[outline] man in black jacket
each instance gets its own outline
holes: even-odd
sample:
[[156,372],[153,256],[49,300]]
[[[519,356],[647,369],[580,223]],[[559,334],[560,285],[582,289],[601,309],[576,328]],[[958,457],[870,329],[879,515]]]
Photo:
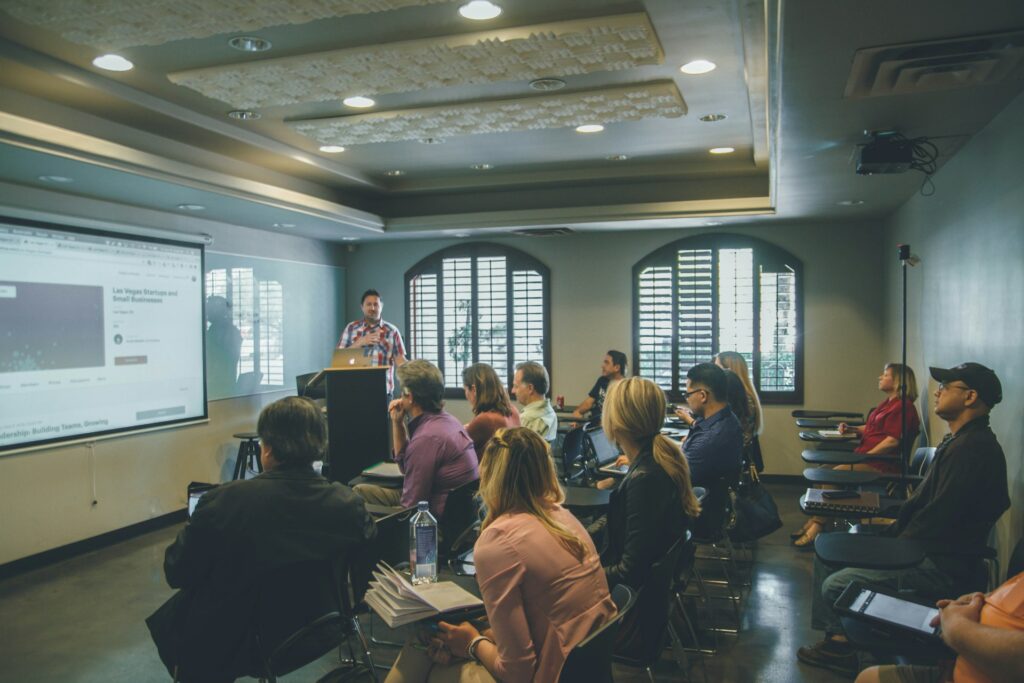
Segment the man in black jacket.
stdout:
[[[935,413],[949,424],[950,432],[939,446],[924,480],[909,499],[900,506],[897,520],[890,528],[887,535],[919,540],[932,548],[923,563],[911,569],[892,571],[847,568],[837,571],[816,560],[814,570],[814,591],[812,595],[812,627],[826,631],[826,639],[813,646],[800,648],[798,658],[805,663],[853,676],[857,670],[856,654],[843,635],[840,621],[832,606],[846,587],[853,581],[884,587],[911,590],[938,596],[957,594],[965,582],[969,582],[978,564],[977,558],[964,555],[962,551],[984,548],[990,530],[1010,504],[1007,486],[1006,461],[1002,450],[989,425],[989,412],[1002,398],[1001,384],[993,371],[978,363],[965,363],[950,369],[931,368],[931,376],[940,383],[935,395]],[[943,548],[962,552],[958,555],[941,552]]]
[[[264,473],[254,479],[229,483],[205,493],[189,521],[166,552],[164,567],[169,586],[182,589],[146,620],[165,666],[180,682],[232,681],[239,676],[259,674],[256,641],[257,601],[267,592],[269,574],[298,563],[360,557],[359,568],[370,556],[367,546],[377,532],[361,498],[341,483],[331,483],[314,472],[311,464],[323,454],[327,434],[319,410],[308,400],[290,396],[264,408],[257,425]],[[295,615],[283,611],[270,619],[286,623]]]

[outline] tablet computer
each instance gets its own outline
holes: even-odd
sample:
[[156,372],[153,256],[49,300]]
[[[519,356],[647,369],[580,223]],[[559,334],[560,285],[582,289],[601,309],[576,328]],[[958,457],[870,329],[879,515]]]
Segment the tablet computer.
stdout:
[[871,626],[887,634],[897,633],[931,644],[941,643],[940,628],[931,626],[932,619],[938,615],[939,609],[932,604],[911,600],[896,593],[868,586],[858,582],[852,582],[844,591],[834,605],[835,609],[846,616],[866,622]]
[[208,491],[218,487],[218,484],[195,482],[190,482],[187,488],[188,502],[188,508],[187,513],[190,519],[201,497]]

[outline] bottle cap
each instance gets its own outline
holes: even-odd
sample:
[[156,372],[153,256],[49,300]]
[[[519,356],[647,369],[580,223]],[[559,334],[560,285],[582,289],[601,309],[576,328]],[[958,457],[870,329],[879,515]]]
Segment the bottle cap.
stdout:
[[419,501],[417,506],[419,511],[424,511],[428,510],[429,506],[429,502],[427,501]]

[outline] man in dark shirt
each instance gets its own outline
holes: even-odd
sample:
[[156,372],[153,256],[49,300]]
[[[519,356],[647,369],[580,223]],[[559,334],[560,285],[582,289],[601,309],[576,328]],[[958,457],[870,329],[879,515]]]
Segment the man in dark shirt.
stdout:
[[599,423],[601,419],[605,397],[610,383],[624,378],[628,360],[623,352],[615,350],[609,350],[603,360],[601,368],[601,375],[597,380],[586,398],[572,413],[572,417],[584,418],[589,411],[589,421],[593,423]]
[[[377,531],[361,499],[343,484],[329,482],[313,471],[312,462],[322,457],[327,432],[319,410],[310,400],[291,396],[268,405],[259,416],[258,429],[264,473],[254,479],[229,483],[204,493],[191,518],[165,553],[164,569],[169,586],[181,589],[146,620],[160,655],[169,672],[185,683],[231,681],[242,676],[259,674],[256,643],[256,609],[261,596],[274,585],[267,577],[297,563],[349,559],[356,593],[362,593],[369,570],[360,561],[373,558],[367,547]],[[269,616],[277,623],[289,624],[298,618],[285,608]]]
[[693,486],[709,488],[715,481],[725,477],[738,477],[742,459],[743,445],[742,428],[727,402],[728,381],[724,371],[712,363],[701,363],[692,367],[687,373],[685,400],[694,420],[682,447],[688,462]]
[[[853,676],[857,670],[856,654],[843,635],[840,621],[832,606],[846,587],[854,581],[896,589],[913,590],[932,595],[953,595],[977,568],[978,559],[963,556],[962,550],[984,548],[990,530],[1010,504],[1007,487],[1006,461],[1003,452],[989,425],[989,412],[1002,398],[1001,384],[993,371],[977,363],[965,363],[950,369],[931,368],[931,376],[940,383],[935,395],[935,413],[949,425],[950,433],[940,444],[924,480],[909,499],[900,506],[897,520],[886,535],[918,540],[930,545],[926,560],[916,567],[895,571],[846,568],[837,571],[815,560],[811,627],[825,631],[827,638],[814,646],[799,648],[798,657],[802,662]],[[959,556],[941,553],[944,547],[962,551]]]

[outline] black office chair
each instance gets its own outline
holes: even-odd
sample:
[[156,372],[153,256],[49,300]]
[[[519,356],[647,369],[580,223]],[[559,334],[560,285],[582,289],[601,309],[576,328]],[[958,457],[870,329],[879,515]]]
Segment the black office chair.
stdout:
[[637,599],[636,595],[630,587],[623,585],[617,585],[612,589],[611,596],[617,607],[617,614],[610,620],[588,636],[570,651],[559,677],[559,683],[613,683],[612,668],[612,654],[616,637],[622,622],[632,611]]
[[[260,680],[275,683],[278,677],[294,671],[319,658],[336,647],[348,646],[352,672],[367,672],[377,681],[371,654],[351,605],[347,563],[341,560],[320,560],[285,565],[268,574],[262,581],[255,617],[257,621],[257,647],[261,657]],[[360,662],[352,645],[352,638],[358,638]]]
[[317,386],[310,388],[308,386],[309,382],[319,373],[313,372],[296,376],[297,396],[313,399],[326,399],[326,383],[321,382]]
[[580,477],[584,472],[582,466],[587,453],[587,437],[582,427],[577,427],[566,433],[561,443],[561,477],[563,482],[567,483]]
[[478,508],[475,498],[479,488],[479,480],[472,480],[450,491],[445,502],[444,512],[439,521],[439,527],[440,537],[438,545],[438,557],[439,567],[441,562],[464,550],[475,524],[478,520]]

